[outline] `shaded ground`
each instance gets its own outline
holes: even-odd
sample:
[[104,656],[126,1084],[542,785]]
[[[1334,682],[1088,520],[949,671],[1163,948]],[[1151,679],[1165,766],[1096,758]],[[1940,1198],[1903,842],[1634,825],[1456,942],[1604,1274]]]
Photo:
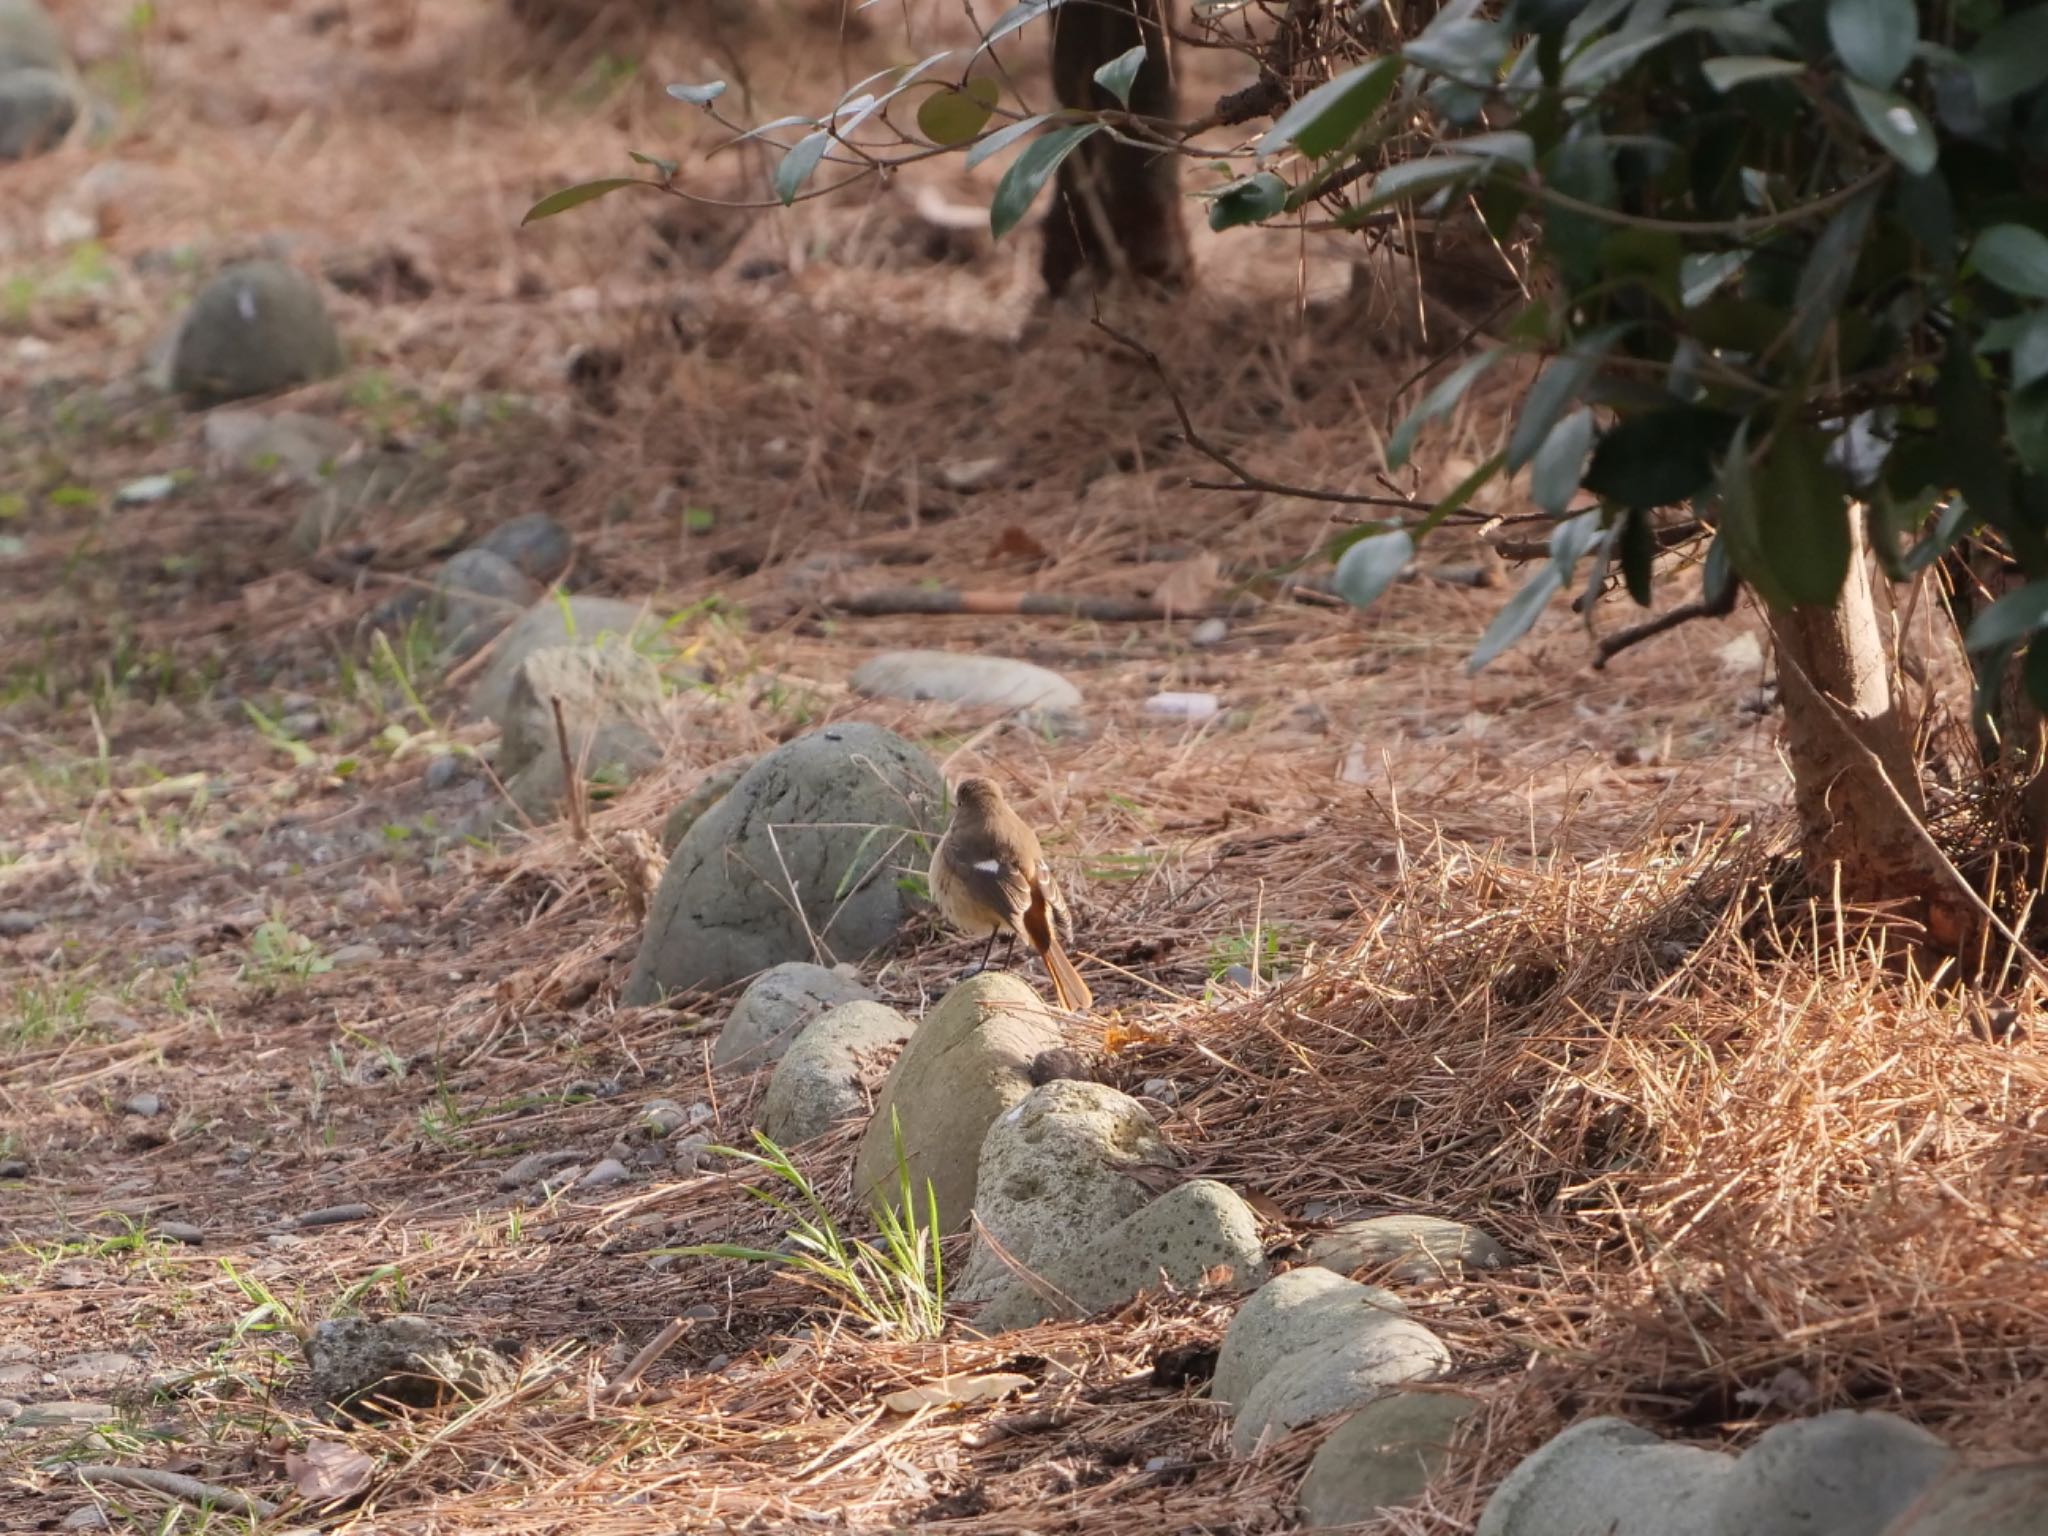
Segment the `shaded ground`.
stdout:
[[[1249,603],[1214,648],[1175,623],[835,616],[836,593],[924,583],[1134,597],[1214,556],[1228,575],[1287,567],[1340,529],[1327,503],[1214,490],[1151,375],[1079,314],[1025,323],[1033,250],[935,234],[910,185],[759,220],[614,201],[521,233],[533,197],[695,132],[646,82],[703,76],[701,36],[546,63],[484,5],[437,5],[412,28],[227,0],[133,30],[117,6],[60,10],[96,77],[128,110],[121,136],[0,172],[10,287],[1,334],[0,907],[28,914],[0,939],[1,1217],[0,1397],[111,1403],[117,1429],[21,1433],[0,1445],[0,1529],[44,1528],[87,1501],[66,1462],[126,1460],[283,1498],[287,1449],[340,1436],[381,1465],[363,1510],[284,1522],[386,1532],[660,1529],[1255,1530],[1285,1527],[1316,1429],[1252,1464],[1229,1459],[1219,1410],[1152,1368],[1160,1352],[1217,1338],[1229,1307],[1195,1296],[990,1344],[862,1340],[790,1283],[734,1264],[649,1262],[661,1244],[773,1234],[729,1178],[663,1166],[600,1192],[505,1191],[499,1175],[536,1150],[594,1159],[652,1097],[708,1106],[717,1136],[742,1138],[758,1086],[713,1082],[705,1057],[724,999],[681,1010],[616,1006],[638,930],[610,833],[653,827],[711,766],[840,715],[881,720],[927,741],[952,772],[996,770],[1069,869],[1121,1080],[1175,1082],[1169,1134],[1207,1172],[1269,1202],[1277,1245],[1328,1214],[1414,1208],[1483,1225],[1526,1262],[1416,1301],[1488,1412],[1443,1490],[1384,1529],[1460,1531],[1507,1463],[1564,1419],[1611,1407],[1712,1444],[1816,1402],[1892,1405],[1982,1454],[2048,1451],[2038,1317],[2048,1101],[2035,1038],[1983,1040],[1953,999],[1887,986],[1810,911],[1770,907],[1781,775],[1761,656],[1746,618],[1678,631],[1598,674],[1568,613],[1474,680],[1456,666],[1506,590],[1418,581],[1364,616],[1307,596]],[[478,837],[486,778],[429,788],[424,765],[483,736],[461,716],[462,686],[406,646],[372,650],[360,621],[477,530],[540,509],[577,534],[579,589],[653,599],[714,680],[672,698],[664,769],[601,807],[588,845],[559,828]],[[144,355],[206,271],[265,240],[355,282],[333,300],[354,354],[348,375],[290,401],[438,462],[446,494],[370,527],[367,556],[306,558],[288,539],[304,495],[206,467],[199,424],[139,382]],[[1156,348],[1202,430],[1268,475],[1369,489],[1375,438],[1418,363],[1300,303],[1340,283],[1281,234],[1202,244],[1203,293],[1173,315],[1123,305],[1105,318]],[[532,1389],[461,1419],[317,1430],[291,1330],[330,1315],[425,1310],[526,1349]],[[872,650],[909,643],[1013,654],[1064,670],[1088,696],[1091,733],[1072,739],[850,696],[846,676]],[[887,1415],[880,1395],[931,1374],[1000,1365],[1037,1382],[1030,1402],[914,1420]],[[914,1012],[958,975],[972,947],[921,927],[867,969],[882,996]],[[647,1377],[667,1399],[608,1408],[590,1388],[691,1307],[698,1320]],[[1499,436],[1496,398],[1434,440],[1419,494],[1454,485]],[[758,61],[762,115],[804,104],[830,54],[742,43]],[[92,240],[46,238],[89,172],[125,165]],[[1146,715],[1158,690],[1214,690],[1224,711],[1201,726]],[[803,1157],[837,1199],[852,1146],[841,1134]],[[159,472],[185,476],[168,501],[119,506],[119,488]],[[1243,962],[1292,979],[1252,997],[1214,981]],[[324,727],[288,747],[262,721],[315,709]]]

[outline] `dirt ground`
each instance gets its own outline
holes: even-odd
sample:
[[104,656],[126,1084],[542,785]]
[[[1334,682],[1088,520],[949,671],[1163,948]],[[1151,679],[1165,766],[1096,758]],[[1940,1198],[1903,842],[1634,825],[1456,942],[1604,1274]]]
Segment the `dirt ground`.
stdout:
[[[1369,1530],[1462,1533],[1507,1466],[1566,1421],[1607,1410],[1716,1446],[1817,1406],[1889,1406],[1983,1458],[2048,1453],[2039,1270],[2048,1232],[2048,1075],[2036,1030],[1990,1029],[1953,990],[1890,978],[1831,912],[1784,895],[1785,786],[1766,656],[1750,616],[1685,627],[1594,671],[1586,623],[1558,606],[1525,644],[1474,678],[1460,663],[1519,575],[1406,582],[1368,614],[1257,579],[1310,559],[1352,516],[1332,502],[1194,485],[1226,475],[1185,441],[1161,380],[1083,312],[1034,313],[1033,242],[950,228],[930,200],[984,207],[995,173],[939,168],[767,214],[622,196],[522,230],[539,195],[661,152],[711,197],[758,200],[766,170],[659,88],[746,66],[746,109],[764,119],[964,35],[956,8],[876,12],[864,39],[790,13],[537,45],[494,4],[72,3],[53,9],[119,123],[111,138],[0,170],[0,910],[0,1399],[109,1404],[104,1425],[17,1429],[0,1443],[0,1530],[53,1529],[87,1505],[137,1532],[252,1528],[74,1476],[79,1464],[153,1466],[285,1505],[270,1527],[388,1533],[723,1530],[1256,1531],[1292,1528],[1294,1488],[1326,1425],[1246,1462],[1183,1362],[1221,1337],[1227,1297],[1148,1295],[1114,1318],[927,1345],[871,1339],[787,1278],[734,1262],[650,1258],[661,1246],[777,1235],[729,1171],[644,1173],[600,1191],[506,1189],[500,1175],[536,1151],[593,1159],[651,1098],[705,1106],[718,1138],[742,1140],[763,1083],[712,1078],[707,1049],[729,997],[640,1010],[616,1002],[639,933],[616,833],[651,829],[713,767],[835,718],[877,719],[925,742],[950,773],[994,772],[1042,830],[1081,906],[1081,937],[1117,1082],[1172,1081],[1167,1131],[1198,1171],[1256,1197],[1278,1252],[1332,1216],[1418,1210],[1484,1227],[1516,1262],[1414,1298],[1483,1411],[1430,1496]],[[588,840],[560,824],[482,836],[487,778],[431,786],[426,765],[489,738],[461,712],[466,678],[366,636],[364,618],[481,530],[537,510],[576,535],[575,588],[651,601],[710,680],[671,697],[661,770],[597,806]],[[1429,354],[1332,300],[1350,278],[1341,253],[1295,232],[1200,235],[1198,294],[1171,311],[1121,299],[1101,318],[1152,348],[1205,440],[1285,484],[1371,492],[1386,432]],[[351,366],[284,402],[436,461],[446,494],[373,523],[366,557],[306,556],[289,539],[305,494],[207,465],[200,422],[141,381],[148,353],[209,270],[258,249],[328,272]],[[294,1336],[322,1318],[428,1312],[517,1354],[520,1385],[473,1408],[351,1427],[322,1420]],[[1064,671],[1086,695],[1088,731],[1067,737],[850,692],[859,660],[897,645],[1014,655]],[[1221,643],[1195,645],[1195,622],[847,614],[847,594],[932,586],[1233,605]],[[863,972],[886,1001],[921,1011],[974,956],[925,919]],[[1441,494],[1500,440],[1509,382],[1433,434],[1400,493]],[[1031,1379],[1009,1402],[905,1418],[883,1396],[943,1372],[1001,1368]],[[375,1462],[367,1493],[337,1510],[300,1496],[309,1446],[344,1445]],[[693,1321],[625,1406],[599,1388],[675,1317]],[[849,1218],[850,1131],[807,1146],[800,1159]],[[1195,724],[1145,711],[1160,691],[1213,691],[1222,710]],[[1425,552],[1448,579],[1483,563],[1467,534]],[[1191,66],[1197,88],[1242,84],[1224,57]],[[121,489],[160,474],[175,494],[130,505]],[[300,742],[269,722],[317,713]]]

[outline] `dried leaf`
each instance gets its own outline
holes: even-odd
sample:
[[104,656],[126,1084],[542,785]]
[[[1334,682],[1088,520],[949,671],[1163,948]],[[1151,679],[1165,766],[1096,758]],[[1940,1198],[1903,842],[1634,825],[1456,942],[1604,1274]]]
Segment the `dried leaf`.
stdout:
[[939,1377],[930,1382],[889,1394],[882,1399],[884,1406],[892,1412],[911,1413],[923,1408],[962,1406],[997,1400],[1013,1392],[1028,1389],[1035,1385],[1031,1378],[1019,1374],[998,1372],[982,1374],[962,1374]]
[[993,546],[992,557],[998,559],[1014,558],[1041,561],[1049,558],[1049,551],[1029,532],[1020,525],[1012,524],[1005,526]]
[[1134,1046],[1158,1042],[1160,1036],[1139,1026],[1122,1024],[1109,1024],[1104,1031],[1104,1050],[1110,1054],[1117,1054]]
[[312,1439],[302,1452],[287,1452],[285,1459],[287,1474],[298,1493],[312,1503],[326,1504],[355,1497],[366,1490],[377,1466],[372,1458],[344,1443]]

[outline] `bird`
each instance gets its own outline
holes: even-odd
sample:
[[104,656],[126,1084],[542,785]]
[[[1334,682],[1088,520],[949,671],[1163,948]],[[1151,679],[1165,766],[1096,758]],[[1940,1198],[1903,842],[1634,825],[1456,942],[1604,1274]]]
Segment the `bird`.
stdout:
[[935,904],[950,924],[973,936],[987,935],[981,964],[985,967],[997,935],[1008,935],[1012,949],[1019,934],[1045,962],[1060,1008],[1081,1013],[1092,1005],[1092,994],[1062,947],[1060,929],[1071,931],[1071,918],[1056,879],[1044,863],[1036,834],[1008,803],[1000,787],[987,777],[969,776],[958,783],[951,820],[932,857],[928,884]]

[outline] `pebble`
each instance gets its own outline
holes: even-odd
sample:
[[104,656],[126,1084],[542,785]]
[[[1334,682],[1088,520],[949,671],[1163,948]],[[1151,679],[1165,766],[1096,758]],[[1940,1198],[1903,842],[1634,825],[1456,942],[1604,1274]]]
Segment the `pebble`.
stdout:
[[679,1173],[697,1172],[709,1166],[713,1159],[710,1149],[712,1144],[710,1138],[702,1133],[694,1133],[670,1143],[671,1159]]
[[303,740],[322,733],[325,729],[324,717],[317,711],[301,711],[284,715],[279,721],[279,731],[296,740]]
[[112,1421],[117,1417],[116,1411],[110,1404],[84,1401],[60,1401],[26,1405],[13,1422],[23,1428],[82,1426],[93,1426]]
[[151,1235],[161,1241],[193,1246],[203,1244],[203,1231],[197,1226],[186,1222],[168,1221],[159,1223],[151,1229]]
[[680,1314],[683,1319],[689,1321],[703,1321],[716,1322],[722,1315],[722,1310],[717,1305],[709,1303],[697,1303],[687,1308]]
[[23,1404],[13,1399],[0,1398],[0,1422],[9,1422],[18,1418],[23,1411]]
[[383,958],[383,952],[377,944],[368,942],[357,942],[339,947],[329,954],[328,959],[336,969],[375,962]]
[[463,755],[451,753],[440,753],[429,759],[425,766],[423,778],[426,789],[431,792],[439,792],[452,786],[465,776],[465,764],[467,760]]
[[0,1160],[0,1180],[16,1180],[25,1179],[30,1172],[28,1163],[19,1159]]
[[1162,692],[1146,699],[1143,706],[1145,713],[1158,716],[1196,721],[1212,718],[1220,712],[1220,701],[1214,693]]
[[631,1176],[624,1164],[613,1158],[605,1158],[592,1167],[577,1182],[578,1189],[598,1189],[622,1182]]
[[73,1384],[123,1376],[141,1368],[141,1362],[133,1355],[109,1351],[97,1351],[78,1354],[58,1364],[54,1374],[59,1382]]
[[1144,1081],[1140,1089],[1140,1097],[1170,1106],[1179,1103],[1179,1091],[1176,1084],[1170,1078],[1156,1077]]
[[652,1100],[643,1107],[636,1122],[636,1126],[644,1126],[658,1135],[665,1137],[689,1124],[688,1112],[673,1100],[664,1098]]
[[43,925],[45,918],[40,912],[19,908],[0,910],[0,937],[21,937],[32,933]]
[[65,1530],[102,1530],[110,1528],[105,1512],[96,1505],[85,1505],[72,1510],[64,1516],[58,1528]]
[[1211,647],[1222,643],[1228,636],[1228,623],[1220,617],[1212,617],[1199,622],[1190,633],[1190,644],[1197,647]]
[[153,1092],[144,1092],[133,1095],[125,1101],[123,1107],[126,1113],[145,1118],[155,1117],[162,1112],[163,1104],[161,1096]]
[[318,1209],[300,1214],[290,1219],[290,1226],[300,1230],[346,1224],[370,1218],[374,1213],[370,1206],[363,1204],[347,1204]]
[[1261,990],[1265,984],[1249,967],[1241,964],[1233,964],[1224,970],[1222,980],[1247,991]]
[[181,942],[173,942],[158,946],[146,952],[144,958],[145,964],[153,968],[168,969],[191,963],[196,957],[191,945]]
[[557,1169],[580,1160],[581,1154],[575,1151],[559,1150],[529,1154],[498,1175],[498,1187],[505,1190],[516,1190]]

